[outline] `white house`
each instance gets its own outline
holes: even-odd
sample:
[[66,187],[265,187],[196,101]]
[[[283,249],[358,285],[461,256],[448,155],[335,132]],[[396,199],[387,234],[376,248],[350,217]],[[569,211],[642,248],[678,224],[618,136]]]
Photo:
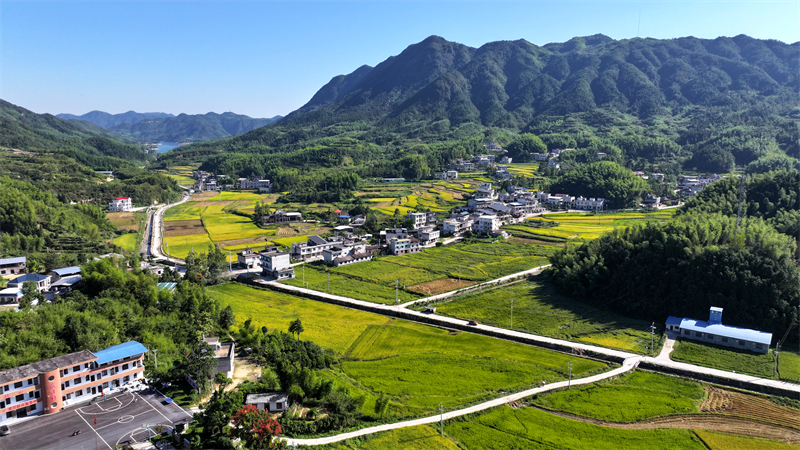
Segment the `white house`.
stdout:
[[124,212],[132,210],[132,202],[130,197],[118,197],[109,204],[109,211],[114,212]]
[[680,318],[673,316],[669,316],[666,322],[667,330],[675,332],[681,337],[714,344],[747,350],[759,353],[767,353],[772,339],[771,333],[725,325],[721,323],[723,308],[711,307],[709,313],[709,320],[705,321],[688,318]]
[[262,275],[270,276],[279,280],[293,278],[295,277],[294,269],[291,265],[291,260],[289,252],[280,252],[275,250],[260,252],[262,271]]
[[574,208],[578,209],[589,210],[602,210],[605,203],[605,200],[601,198],[592,198],[578,197],[574,199],[573,204]]
[[472,231],[478,233],[485,233],[487,234],[499,229],[502,223],[499,217],[495,215],[481,215],[475,223],[473,224]]
[[420,246],[420,241],[415,238],[394,238],[389,240],[388,245],[389,249],[393,255],[399,255],[419,252],[422,250]]
[[271,413],[281,413],[286,411],[289,407],[288,394],[274,392],[272,393],[268,393],[248,394],[245,403],[249,405],[256,405],[257,409],[265,410]]

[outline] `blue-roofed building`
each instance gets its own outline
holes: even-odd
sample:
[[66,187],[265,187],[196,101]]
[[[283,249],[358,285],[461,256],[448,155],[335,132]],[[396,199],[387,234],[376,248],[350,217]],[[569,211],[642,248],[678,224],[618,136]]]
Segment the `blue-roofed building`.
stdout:
[[166,291],[172,292],[176,289],[177,283],[173,282],[161,282],[156,285],[158,291],[164,290],[168,290]]
[[6,258],[0,259],[0,276],[5,276],[18,274],[22,274],[26,272],[26,264],[27,260],[26,257],[14,257],[12,258]]
[[74,266],[70,267],[62,268],[53,270],[48,274],[52,277],[52,281],[54,282],[66,277],[71,276],[80,275],[81,271],[80,267]]
[[94,353],[97,359],[94,363],[98,366],[102,366],[110,362],[117,362],[139,356],[141,356],[148,351],[141,343],[134,341],[130,341],[125,343],[116,345]]
[[7,287],[10,288],[15,288],[22,289],[24,283],[30,281],[36,283],[38,292],[42,292],[46,291],[50,289],[51,279],[50,275],[30,274],[26,274],[17,277],[8,282]]
[[673,316],[669,316],[666,322],[667,331],[677,332],[680,337],[689,339],[761,353],[768,353],[773,334],[761,331],[725,325],[721,323],[723,308],[711,307],[708,321],[686,318],[680,318]]

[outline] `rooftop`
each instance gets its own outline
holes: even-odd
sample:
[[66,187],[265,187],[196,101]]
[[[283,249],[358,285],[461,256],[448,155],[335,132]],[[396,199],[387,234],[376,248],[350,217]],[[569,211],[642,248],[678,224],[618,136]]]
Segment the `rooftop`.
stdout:
[[752,342],[759,343],[769,346],[771,344],[772,334],[770,333],[749,329],[730,326],[719,323],[710,323],[705,321],[687,318],[683,318],[680,323],[680,328],[692,331],[696,331],[736,339],[740,339]]
[[78,282],[82,279],[82,275],[72,275],[70,276],[66,276],[51,284],[51,288],[63,286],[72,286]]
[[123,359],[132,356],[145,353],[148,351],[141,343],[134,341],[130,341],[125,343],[119,344],[97,352],[93,355],[97,358],[96,364],[101,365],[116,360]]
[[79,274],[81,271],[80,267],[74,266],[70,266],[72,267],[69,267],[57,269],[52,270],[53,273],[55,273],[60,276]]
[[8,283],[23,283],[27,281],[33,281],[37,283],[49,277],[44,275],[34,274],[24,274],[13,279]]
[[288,400],[288,394],[284,393],[277,392],[268,393],[248,394],[245,403],[247,404],[268,403],[275,402],[279,402],[286,403]]
[[86,349],[82,351],[68,354],[7,370],[0,372],[0,384],[7,384],[7,383],[37,376],[41,373],[45,373],[57,370],[61,368],[73,366],[95,360],[96,356]]
[[0,259],[0,265],[13,264],[25,263],[26,261],[26,257],[14,257],[12,258],[8,258]]

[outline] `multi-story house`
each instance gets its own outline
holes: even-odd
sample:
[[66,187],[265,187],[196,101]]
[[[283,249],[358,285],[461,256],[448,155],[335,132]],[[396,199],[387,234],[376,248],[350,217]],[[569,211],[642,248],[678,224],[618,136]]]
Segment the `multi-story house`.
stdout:
[[140,379],[144,370],[143,356],[147,349],[141,344],[135,341],[130,341],[94,353],[87,350],[72,353],[0,372],[0,423],[10,423],[18,419],[33,415],[57,413],[67,406],[86,401]]
[[323,258],[327,264],[332,265],[336,267],[346,265],[372,260],[373,254],[366,252],[367,243],[362,241],[345,244],[335,245],[323,251]]
[[336,245],[344,243],[345,241],[343,237],[337,236],[330,237],[326,239],[319,236],[313,236],[308,238],[307,242],[296,243],[292,244],[291,255],[294,259],[301,259],[306,261],[313,260],[317,260],[323,258],[323,251]]
[[259,254],[261,260],[262,274],[279,280],[293,278],[295,277],[294,269],[291,265],[291,258],[289,252],[282,252],[275,250],[268,250]]
[[417,229],[421,228],[425,226],[427,222],[427,214],[423,212],[415,212],[409,211],[406,216],[414,221],[413,229]]
[[480,215],[477,221],[473,222],[472,231],[476,233],[483,233],[488,234],[495,230],[499,230],[502,223],[501,219],[495,215]]
[[17,274],[22,274],[26,273],[26,269],[27,257],[14,257],[12,258],[8,258],[0,259],[0,276],[12,275]]
[[132,210],[132,202],[130,197],[118,197],[113,200],[109,205],[109,211],[114,212],[126,212]]
[[605,199],[599,198],[592,198],[578,197],[573,200],[572,204],[573,208],[587,210],[602,210],[605,203]]
[[388,247],[390,251],[393,255],[400,255],[419,252],[422,250],[420,246],[420,241],[415,238],[394,238],[388,241]]

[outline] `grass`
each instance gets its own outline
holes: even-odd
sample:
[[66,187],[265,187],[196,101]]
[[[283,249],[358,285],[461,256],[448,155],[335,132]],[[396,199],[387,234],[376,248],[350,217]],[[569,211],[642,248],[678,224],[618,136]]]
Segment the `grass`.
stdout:
[[645,450],[658,449],[705,450],[705,446],[695,436],[691,430],[671,429],[633,430],[608,428],[560,417],[532,408],[515,409],[509,406],[503,406],[473,417],[467,421],[456,421],[445,425],[446,434],[456,439],[464,449],[487,449],[502,450],[519,448],[550,450],[561,449],[616,450],[641,449]]
[[686,414],[697,412],[697,406],[705,397],[704,387],[699,383],[665,375],[642,372],[634,372],[618,379],[578,387],[542,395],[535,399],[533,403],[546,409],[566,412],[577,415],[612,422],[635,422],[659,416]]
[[[513,323],[515,330],[561,339],[577,341],[639,353],[644,353],[651,344],[650,322],[633,319],[580,302],[558,294],[553,285],[540,275],[533,281],[526,281],[482,291],[477,293],[453,297],[437,305],[437,313],[457,318],[477,320],[479,323],[506,328],[510,327],[511,300],[514,300]],[[660,348],[662,338],[659,334],[656,338],[656,349]]]
[[[773,378],[774,354],[773,350],[766,354],[762,354],[720,346],[682,339],[678,339],[670,356],[673,360],[731,371],[748,374],[764,378]],[[800,383],[800,354],[783,350],[780,354],[779,360],[781,380]]]
[[392,396],[389,417],[428,414],[436,410],[439,402],[454,407],[496,396],[501,392],[537,385],[543,380],[550,382],[566,379],[568,361],[573,361],[573,374],[584,374],[607,369],[607,364],[603,363],[470,333],[459,333],[322,303],[240,285],[227,284],[208,288],[208,294],[231,306],[239,324],[252,317],[254,326],[287,330],[289,322],[298,318],[302,320],[305,330],[301,337],[342,354],[344,358],[340,369],[328,372],[338,385],[345,385],[356,395],[364,395],[367,400],[362,408],[363,413],[371,414],[375,398],[383,392]]
[[757,438],[735,436],[702,430],[694,430],[697,435],[710,450],[751,450],[755,449],[764,450],[796,450],[797,446],[785,443]]
[[113,239],[113,243],[127,251],[132,252],[136,252],[137,242],[137,233],[127,233]]

